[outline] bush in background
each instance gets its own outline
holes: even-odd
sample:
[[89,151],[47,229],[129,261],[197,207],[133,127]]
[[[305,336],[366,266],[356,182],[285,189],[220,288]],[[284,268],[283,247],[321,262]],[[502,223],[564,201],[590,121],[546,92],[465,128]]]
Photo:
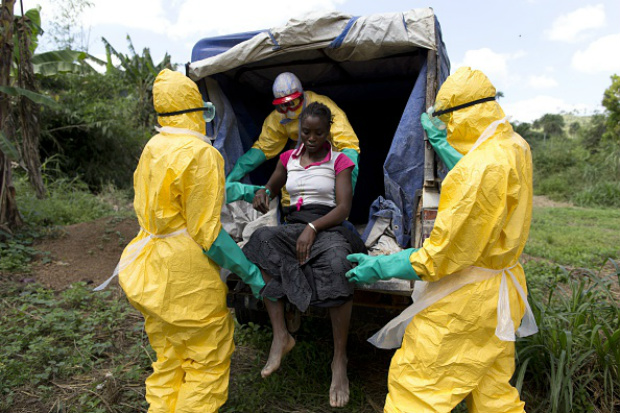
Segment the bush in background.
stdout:
[[605,91],[603,101],[606,111],[592,116],[577,116],[573,114],[547,114],[531,123],[516,123],[514,127],[516,132],[525,138],[531,146],[534,166],[534,189],[536,195],[545,195],[555,200],[568,201],[580,206],[620,207],[620,128],[618,121],[620,117],[620,77],[614,74],[611,86]]
[[132,183],[132,175],[138,161],[142,147],[151,135],[151,131],[142,127],[135,117],[138,101],[127,97],[129,87],[120,75],[113,73],[105,74],[93,73],[84,75],[64,74],[46,78],[43,86],[62,103],[62,110],[42,110],[41,129],[41,155],[49,165],[51,158],[54,168],[47,173],[55,178],[60,177],[79,178],[92,190],[98,191],[109,183],[120,188],[129,188]]

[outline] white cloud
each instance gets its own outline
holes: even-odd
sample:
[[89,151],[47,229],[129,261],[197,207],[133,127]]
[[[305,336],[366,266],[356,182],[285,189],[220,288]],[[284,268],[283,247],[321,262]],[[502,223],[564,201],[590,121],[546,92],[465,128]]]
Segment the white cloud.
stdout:
[[558,86],[558,82],[552,77],[545,75],[541,75],[539,76],[530,76],[528,80],[528,84],[534,88],[539,89],[552,88]]
[[[284,25],[291,17],[299,17],[312,12],[322,12],[334,10],[346,0],[309,0],[294,3],[294,7],[282,0],[227,0],[218,2],[199,0],[131,0],[92,0],[93,6],[84,11],[81,19],[85,27],[92,27],[104,25],[112,25],[123,26],[124,30],[141,29],[161,34],[165,33],[173,39],[185,39],[194,42],[203,37],[264,29]],[[51,14],[59,8],[50,0],[35,0],[44,4],[44,10]]]
[[469,66],[473,69],[481,70],[491,79],[494,84],[499,83],[506,83],[510,81],[509,76],[508,64],[510,60],[518,59],[525,56],[525,52],[521,51],[510,54],[497,53],[488,48],[483,48],[479,49],[466,51],[464,56],[463,61],[453,67],[453,71],[462,66]]
[[508,103],[500,102],[506,114],[514,120],[521,122],[531,122],[541,117],[545,114],[552,113],[568,112],[593,113],[599,107],[590,107],[584,104],[573,104],[566,102],[562,99],[550,96],[540,95],[533,98],[519,101],[512,103]]
[[572,65],[576,70],[587,73],[608,72],[620,72],[620,53],[618,53],[618,48],[620,44],[620,33],[600,38],[592,43],[583,51],[579,50],[573,56]]
[[162,0],[92,0],[94,6],[84,11],[83,16],[83,20],[86,26],[109,25],[118,25],[133,28],[149,30],[159,32],[167,29],[171,25],[165,14]]
[[584,31],[604,27],[606,22],[605,9],[603,3],[595,6],[587,6],[576,10],[570,13],[559,16],[553,23],[551,29],[546,32],[548,39],[553,40],[569,42],[573,42],[579,40]]
[[266,29],[284,24],[291,17],[300,16],[308,13],[335,10],[337,5],[343,3],[345,0],[309,0],[301,2],[290,3],[280,0],[230,0],[217,2],[200,0],[187,0],[180,6],[177,20],[169,29],[168,35],[178,39],[191,36],[197,40],[207,35],[218,35],[257,30]]

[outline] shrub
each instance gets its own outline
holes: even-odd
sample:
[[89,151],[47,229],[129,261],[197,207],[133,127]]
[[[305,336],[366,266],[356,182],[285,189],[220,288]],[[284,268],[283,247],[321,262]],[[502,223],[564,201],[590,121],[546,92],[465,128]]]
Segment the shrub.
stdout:
[[131,186],[133,172],[137,164],[142,147],[151,134],[149,130],[144,129],[135,118],[137,100],[129,98],[127,88],[119,75],[94,73],[87,75],[59,75],[46,79],[43,86],[56,96],[62,105],[62,109],[55,111],[47,109],[42,111],[41,126],[41,152],[44,159],[54,158],[62,176],[78,177],[92,189],[98,190],[110,182],[121,189]]
[[620,207],[620,182],[616,182],[602,181],[604,182],[599,182],[576,193],[574,197],[574,201],[577,205],[584,206],[595,206]]

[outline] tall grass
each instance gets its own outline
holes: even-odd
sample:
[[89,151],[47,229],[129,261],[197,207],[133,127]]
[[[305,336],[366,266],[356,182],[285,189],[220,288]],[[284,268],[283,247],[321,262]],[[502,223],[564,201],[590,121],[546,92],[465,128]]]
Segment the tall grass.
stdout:
[[575,270],[571,272],[557,266],[555,280],[536,293],[532,292],[530,301],[540,329],[538,334],[518,341],[517,348],[518,369],[516,375],[517,387],[522,388],[525,399],[530,402],[528,412],[564,413],[573,412],[618,412],[620,407],[620,307],[618,300],[620,281],[620,268],[616,262],[610,260],[607,266],[597,272],[586,270]]
[[106,186],[97,194],[92,193],[84,182],[77,178],[60,178],[46,181],[47,198],[42,200],[37,199],[24,175],[17,174],[14,182],[16,189],[18,207],[27,225],[31,227],[43,227],[57,225],[69,225],[77,223],[91,221],[102,217],[120,213],[125,214],[131,213],[130,208],[130,191],[117,189],[112,186]]

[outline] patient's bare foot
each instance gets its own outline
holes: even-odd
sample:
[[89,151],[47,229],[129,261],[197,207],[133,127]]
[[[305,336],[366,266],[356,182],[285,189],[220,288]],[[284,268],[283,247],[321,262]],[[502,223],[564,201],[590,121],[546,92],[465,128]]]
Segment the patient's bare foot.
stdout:
[[347,357],[340,357],[336,358],[332,361],[332,382],[330,388],[330,405],[333,407],[345,407],[349,401],[349,381],[347,375]]
[[261,375],[264,379],[274,372],[279,369],[283,357],[295,347],[295,340],[287,331],[283,335],[279,336],[274,335],[267,362],[261,371]]

